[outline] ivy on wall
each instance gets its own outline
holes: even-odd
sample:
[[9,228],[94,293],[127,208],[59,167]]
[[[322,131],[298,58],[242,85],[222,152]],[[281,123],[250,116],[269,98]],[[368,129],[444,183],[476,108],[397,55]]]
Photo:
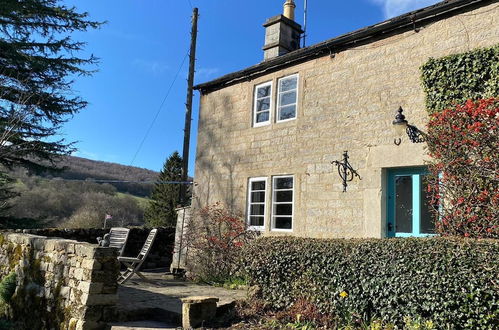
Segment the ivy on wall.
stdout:
[[422,75],[422,82],[426,97],[426,107],[430,114],[441,111],[456,104],[462,104],[469,99],[475,100],[499,96],[499,44],[489,48],[483,48],[460,54],[452,55],[437,59],[432,58],[421,67]]

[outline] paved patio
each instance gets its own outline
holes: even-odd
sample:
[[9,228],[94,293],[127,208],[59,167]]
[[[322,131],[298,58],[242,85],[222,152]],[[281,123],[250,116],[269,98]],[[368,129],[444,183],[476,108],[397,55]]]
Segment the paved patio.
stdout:
[[[174,279],[170,276],[163,273],[143,273],[149,281],[145,281],[136,276],[129,280],[126,284],[119,287],[118,292],[118,311],[119,319],[124,322],[113,324],[111,329],[115,330],[134,329],[174,329],[181,326],[182,303],[180,299],[189,296],[213,296],[220,299],[218,306],[226,305],[238,300],[246,298],[246,290],[229,290],[224,288],[205,285],[196,284],[182,280]],[[148,321],[139,323],[135,321]]]

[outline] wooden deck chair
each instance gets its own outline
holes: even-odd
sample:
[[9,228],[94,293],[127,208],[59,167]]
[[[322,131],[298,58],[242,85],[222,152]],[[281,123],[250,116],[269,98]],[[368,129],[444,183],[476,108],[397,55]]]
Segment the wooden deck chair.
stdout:
[[157,229],[152,229],[149,234],[140,252],[136,258],[132,257],[125,257],[119,256],[118,260],[126,266],[126,270],[119,275],[118,282],[119,284],[123,284],[131,277],[135,274],[144,280],[148,281],[148,279],[139,272],[141,266],[147,257],[154,242],[157,233]]
[[130,230],[131,229],[118,227],[112,227],[109,232],[110,236],[110,242],[109,247],[113,247],[118,249],[119,255],[120,256],[122,256],[127,242]]

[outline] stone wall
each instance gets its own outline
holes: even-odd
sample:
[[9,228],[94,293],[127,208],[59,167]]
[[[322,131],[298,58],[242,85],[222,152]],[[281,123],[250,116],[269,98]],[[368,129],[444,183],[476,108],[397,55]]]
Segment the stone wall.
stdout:
[[115,312],[115,305],[117,301],[117,278],[119,271],[119,264],[117,260],[117,250],[113,248],[103,248],[96,245],[70,240],[15,233],[0,233],[0,273],[2,277],[12,272],[17,274],[17,288],[11,302],[11,316],[17,322],[15,329],[99,329],[105,327],[105,321],[112,318]]
[[[431,57],[437,58],[499,43],[499,6],[494,2],[489,5],[428,24],[415,31],[387,35],[379,40],[316,59],[212,92],[201,97],[193,206],[199,208],[220,201],[237,212],[246,213],[247,189],[248,179],[252,177],[269,177],[279,175],[294,175],[295,183],[293,233],[270,232],[269,211],[265,223],[265,233],[274,235],[287,234],[312,237],[384,237],[386,224],[386,173],[388,168],[425,165],[424,144],[412,144],[405,136],[400,146],[395,145],[392,124],[398,107],[402,106],[408,122],[424,130],[427,118],[419,68]],[[297,73],[299,78],[297,119],[278,123],[274,121],[277,78]],[[269,81],[273,82],[273,111],[271,124],[252,128],[252,116],[254,85]],[[348,150],[350,162],[363,179],[350,182],[346,193],[342,193],[342,183],[331,161],[341,159],[344,150]],[[266,205],[267,211],[271,207],[269,199]]]
[[[155,242],[146,260],[142,265],[142,269],[167,268],[171,266],[175,237],[175,228],[161,227],[158,232]],[[17,230],[19,232],[50,237],[56,237],[75,240],[95,244],[97,237],[103,237],[110,229],[70,229],[48,228],[46,229],[31,229]],[[129,236],[124,254],[124,256],[137,256],[145,241],[149,233],[150,229],[138,227],[131,227]]]

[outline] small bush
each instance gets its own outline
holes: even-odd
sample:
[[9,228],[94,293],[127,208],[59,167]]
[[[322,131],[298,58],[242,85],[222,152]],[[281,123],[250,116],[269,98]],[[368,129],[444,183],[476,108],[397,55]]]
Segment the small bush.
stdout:
[[193,217],[192,221],[189,223],[184,240],[188,245],[190,257],[187,269],[192,279],[205,282],[212,284],[222,284],[233,279],[238,276],[237,273],[241,249],[251,240],[256,236],[255,232],[247,230],[246,222],[243,217],[236,215],[224,208],[220,203],[200,209]]
[[242,267],[252,284],[260,285],[263,298],[278,309],[288,309],[298,300],[303,299],[317,307],[317,312],[340,317],[340,323],[345,325],[378,322],[403,326],[411,320],[420,324],[430,324],[438,328],[460,328],[489,329],[499,322],[499,291],[497,285],[499,266],[499,241],[493,240],[450,239],[446,238],[402,239],[324,240],[296,238],[276,238],[266,237],[255,240],[243,250],[245,257]]

